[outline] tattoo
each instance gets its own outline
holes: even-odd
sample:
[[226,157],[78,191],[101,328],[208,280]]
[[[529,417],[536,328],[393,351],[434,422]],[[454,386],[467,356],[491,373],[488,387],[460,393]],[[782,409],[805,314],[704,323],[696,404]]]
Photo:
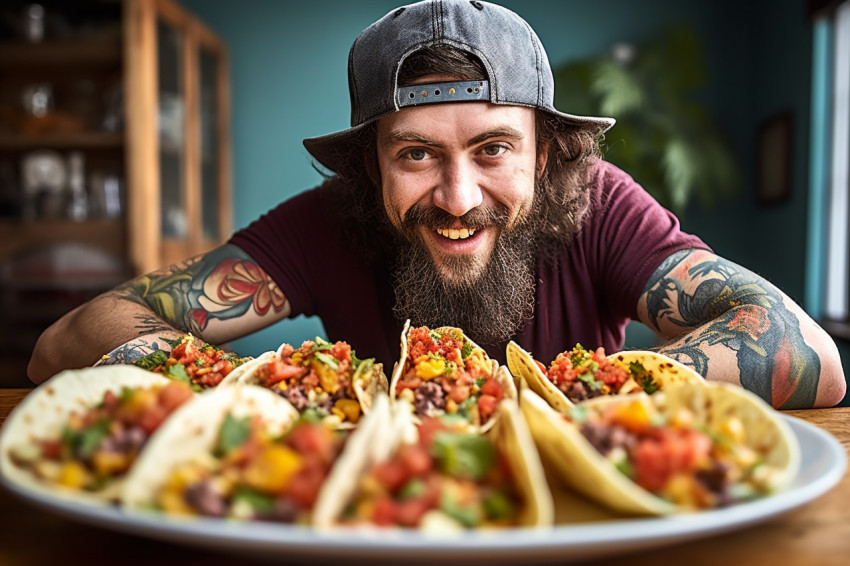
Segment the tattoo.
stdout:
[[[156,340],[152,342],[145,340],[130,341],[118,347],[97,361],[93,366],[127,364],[131,364],[140,359],[158,350],[171,350],[171,344],[164,338],[160,338],[161,342]],[[165,329],[171,330],[167,326]]]
[[778,290],[763,278],[733,263],[713,255],[686,251],[675,254],[663,263],[645,287],[650,321],[659,330],[661,320],[680,326],[685,330],[700,329],[670,346],[661,347],[660,351],[674,357],[687,356],[699,374],[707,375],[710,359],[700,347],[720,344],[735,352],[742,385],[778,408],[797,408],[814,406],[821,363],[818,356],[804,341],[797,316],[786,308]]
[[[263,315],[271,311],[279,312],[285,307],[285,297],[275,282],[240,249],[232,245],[225,245],[210,252],[162,270],[143,275],[119,287],[116,291],[126,298],[145,304],[161,319],[179,330],[201,334],[212,319],[226,320],[240,317],[252,309],[257,315]],[[156,332],[155,320],[140,320],[140,327],[151,328]]]
[[151,334],[152,333],[172,330],[172,328],[166,324],[160,319],[154,316],[148,315],[140,315],[133,317],[138,321],[135,327],[139,332],[139,335]]

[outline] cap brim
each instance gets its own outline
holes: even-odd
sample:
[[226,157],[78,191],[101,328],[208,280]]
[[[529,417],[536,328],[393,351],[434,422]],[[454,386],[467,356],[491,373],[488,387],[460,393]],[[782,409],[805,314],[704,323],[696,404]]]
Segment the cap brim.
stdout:
[[[361,125],[322,136],[304,139],[303,144],[310,154],[324,167],[338,174],[340,168],[350,157],[350,153],[355,144],[357,139],[374,120],[361,124]],[[598,135],[603,134],[613,126],[616,122],[615,118],[582,116],[563,113],[549,109],[540,108],[545,112],[560,119],[564,123],[570,126],[595,130]]]

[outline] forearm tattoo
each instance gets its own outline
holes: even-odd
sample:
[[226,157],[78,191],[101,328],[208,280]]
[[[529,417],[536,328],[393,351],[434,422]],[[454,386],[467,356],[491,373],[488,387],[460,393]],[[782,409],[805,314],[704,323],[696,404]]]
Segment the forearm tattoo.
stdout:
[[[786,308],[778,290],[763,278],[733,263],[713,255],[683,251],[669,257],[655,273],[645,288],[649,319],[658,330],[662,320],[682,327],[684,335],[670,345],[658,349],[664,353],[680,359],[682,354],[701,375],[707,375],[711,361],[701,347],[720,344],[734,351],[742,385],[778,408],[800,408],[814,406],[821,365],[816,352],[805,343],[797,316]],[[695,253],[693,263],[675,267],[691,253]]]
[[[166,338],[162,338],[152,341],[139,339],[130,341],[118,347],[104,356],[94,364],[94,366],[124,364],[130,364],[158,350],[165,350],[170,351],[171,347]],[[172,330],[166,326],[165,329]]]
[[[226,245],[204,255],[193,258],[165,269],[139,277],[125,284],[115,291],[132,300],[143,302],[163,321],[179,330],[201,334],[212,319],[226,320],[240,317],[250,310],[261,316],[271,311],[279,312],[285,307],[285,297],[275,282],[236,246]],[[155,332],[155,319],[139,321],[139,329],[149,323]]]

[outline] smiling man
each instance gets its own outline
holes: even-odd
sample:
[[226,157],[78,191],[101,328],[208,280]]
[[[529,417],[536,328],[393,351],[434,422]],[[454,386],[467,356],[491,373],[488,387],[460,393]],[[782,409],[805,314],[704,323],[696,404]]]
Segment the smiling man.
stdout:
[[414,325],[461,327],[495,359],[504,360],[506,343],[512,339],[544,361],[579,343],[613,352],[622,348],[627,322],[638,319],[669,341],[658,349],[713,379],[741,384],[780,408],[827,406],[840,402],[847,386],[834,342],[796,303],[764,279],[716,255],[698,237],[682,232],[677,221],[624,172],[603,161],[598,143],[615,120],[566,114],[553,107],[554,81],[543,46],[528,24],[513,12],[483,1],[430,0],[395,9],[361,33],[348,56],[352,119],[349,129],[304,141],[307,150],[330,173],[326,182],[277,206],[214,251],[133,280],[69,313],[48,329],[39,340],[28,370],[37,383],[62,369],[93,364],[107,351],[111,362],[127,362],[188,331],[213,343],[229,341],[293,315],[319,315],[331,340],[347,340],[361,356],[376,357],[390,368],[396,359],[401,328],[408,317]]

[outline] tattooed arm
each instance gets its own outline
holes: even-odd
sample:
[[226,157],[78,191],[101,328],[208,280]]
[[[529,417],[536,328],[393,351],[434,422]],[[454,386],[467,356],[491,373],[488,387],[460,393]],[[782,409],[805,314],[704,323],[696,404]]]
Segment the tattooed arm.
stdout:
[[672,255],[656,271],[647,283],[639,300],[638,311],[640,320],[671,341],[657,350],[694,368],[707,379],[736,383],[754,392],[777,408],[803,408],[832,406],[843,398],[846,386],[838,352],[833,340],[792,300],[769,282],[745,268],[708,252],[685,250]]
[[162,339],[175,339],[189,332],[208,342],[223,343],[269,325],[289,315],[290,307],[281,290],[239,247],[228,244],[165,269],[135,278],[75,309],[50,326],[39,338],[28,367],[28,376],[37,384],[63,369],[93,365],[107,352],[111,363],[127,363],[158,349],[171,349]]

